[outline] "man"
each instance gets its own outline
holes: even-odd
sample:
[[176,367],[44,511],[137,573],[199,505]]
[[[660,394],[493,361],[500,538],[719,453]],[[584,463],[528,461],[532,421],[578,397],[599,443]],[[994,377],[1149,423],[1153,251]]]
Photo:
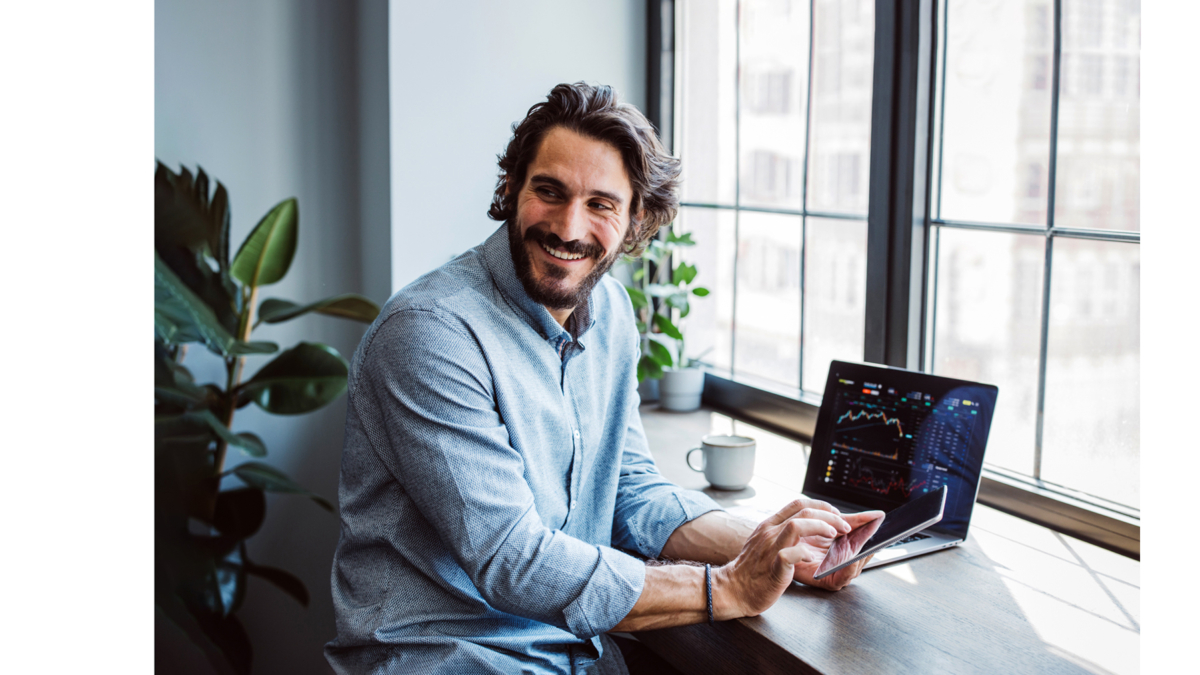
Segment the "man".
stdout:
[[[794,579],[836,590],[858,575],[860,564],[815,583],[811,577],[833,537],[872,516],[842,516],[827,504],[798,499],[759,526],[729,516],[704,494],[682,489],[661,478],[648,452],[638,413],[636,369],[640,346],[630,302],[620,283],[604,275],[622,253],[637,253],[677,211],[678,162],[665,153],[648,121],[633,107],[619,102],[611,88],[560,84],[519,123],[500,163],[500,177],[489,216],[505,223],[483,243],[395,294],[365,335],[352,361],[340,493],[342,529],[331,576],[339,636],[325,650],[336,671],[348,673],[408,673],[627,672],[609,631],[632,631],[708,621],[710,604],[715,621],[757,615],[771,606]],[[651,566],[630,554],[720,565],[711,569],[690,565]]]

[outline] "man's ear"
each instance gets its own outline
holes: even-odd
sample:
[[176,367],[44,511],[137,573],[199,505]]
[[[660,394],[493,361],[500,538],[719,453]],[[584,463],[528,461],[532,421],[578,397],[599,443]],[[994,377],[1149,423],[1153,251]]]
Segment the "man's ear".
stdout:
[[510,198],[514,195],[515,191],[514,184],[514,179],[512,174],[506,174],[505,183],[506,181],[505,192],[505,197]]

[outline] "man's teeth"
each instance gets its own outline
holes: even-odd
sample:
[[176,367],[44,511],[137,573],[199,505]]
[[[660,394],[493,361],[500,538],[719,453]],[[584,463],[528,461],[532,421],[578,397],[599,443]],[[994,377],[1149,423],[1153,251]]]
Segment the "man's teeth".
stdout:
[[584,254],[572,254],[558,251],[549,247],[542,243],[542,248],[551,255],[557,258],[565,260],[577,260],[583,258]]

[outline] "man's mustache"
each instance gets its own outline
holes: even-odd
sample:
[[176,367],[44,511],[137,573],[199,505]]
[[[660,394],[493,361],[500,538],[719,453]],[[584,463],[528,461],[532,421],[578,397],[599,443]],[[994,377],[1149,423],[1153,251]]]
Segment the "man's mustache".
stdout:
[[579,254],[599,260],[603,258],[605,251],[601,246],[577,240],[567,241],[562,240],[559,236],[551,232],[544,232],[531,226],[525,233],[524,239],[575,255]]

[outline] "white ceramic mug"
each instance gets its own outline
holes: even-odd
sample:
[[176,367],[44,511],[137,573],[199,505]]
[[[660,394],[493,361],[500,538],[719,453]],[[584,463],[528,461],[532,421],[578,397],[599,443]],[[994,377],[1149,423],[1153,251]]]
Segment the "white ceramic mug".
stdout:
[[[713,487],[724,490],[741,490],[747,486],[753,474],[756,443],[754,439],[742,436],[709,434],[703,438],[701,446],[689,450],[686,456],[687,465],[694,471],[703,472],[706,478]],[[692,454],[701,451],[702,463],[700,467],[694,466],[691,461]]]

